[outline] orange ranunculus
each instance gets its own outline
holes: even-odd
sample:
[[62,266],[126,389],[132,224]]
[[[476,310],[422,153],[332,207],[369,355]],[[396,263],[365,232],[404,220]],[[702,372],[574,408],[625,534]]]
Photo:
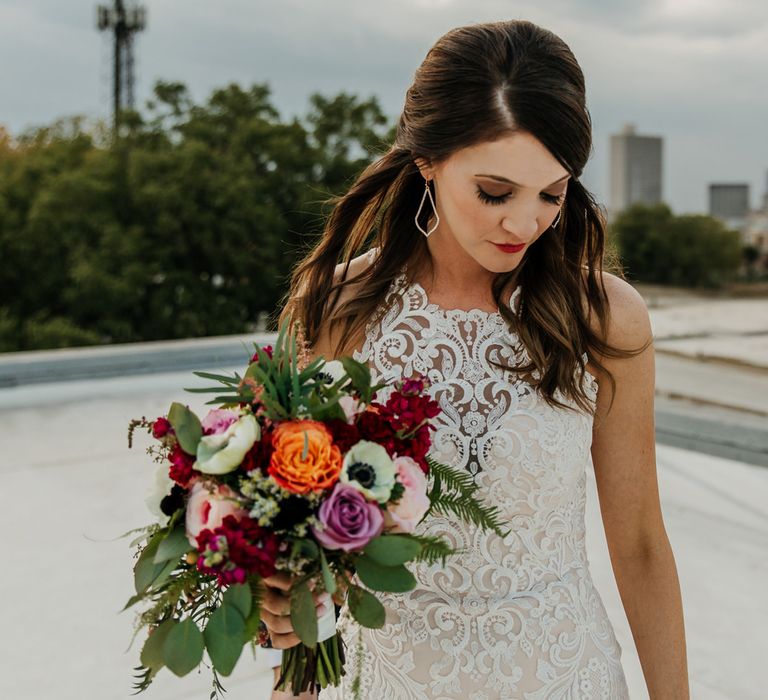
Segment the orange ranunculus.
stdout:
[[[280,422],[273,431],[272,440],[273,451],[267,472],[283,487],[295,493],[301,493],[329,488],[338,480],[342,466],[342,456],[338,447],[333,443],[331,434],[322,422],[310,420]],[[305,459],[302,458],[306,445],[307,449]]]

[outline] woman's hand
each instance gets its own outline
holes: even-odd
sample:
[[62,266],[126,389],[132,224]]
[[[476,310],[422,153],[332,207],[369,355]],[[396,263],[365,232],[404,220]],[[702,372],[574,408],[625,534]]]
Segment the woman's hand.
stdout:
[[[293,628],[290,617],[290,588],[298,578],[282,572],[263,579],[265,590],[262,602],[261,617],[269,632],[273,648],[280,649],[285,649],[298,645],[300,641]],[[331,607],[331,596],[327,593],[313,593],[317,616],[323,616]]]

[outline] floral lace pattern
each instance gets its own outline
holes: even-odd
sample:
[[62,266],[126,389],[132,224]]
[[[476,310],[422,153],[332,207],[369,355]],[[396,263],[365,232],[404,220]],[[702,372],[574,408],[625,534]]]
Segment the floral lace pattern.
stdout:
[[[410,565],[418,581],[415,590],[402,594],[379,594],[387,610],[386,624],[378,630],[360,628],[344,605],[337,625],[347,646],[348,668],[341,687],[322,690],[320,700],[351,699],[351,683],[361,666],[360,697],[373,700],[513,700],[627,699],[628,691],[620,659],[622,651],[592,579],[585,549],[584,515],[592,417],[561,396],[574,410],[550,406],[523,380],[489,362],[506,363],[526,353],[499,312],[447,310],[429,302],[423,287],[400,274],[387,293],[382,312],[369,323],[364,344],[353,356],[371,367],[374,381],[391,380],[421,372],[431,379],[430,394],[441,404],[430,456],[471,473],[485,503],[498,506],[512,529],[505,539],[452,519],[432,515],[418,526],[417,533],[443,536],[462,552],[442,563]],[[597,382],[588,372],[581,381],[592,403],[597,395]],[[519,287],[509,296],[510,309],[518,311]],[[385,401],[389,390],[385,388],[376,399]]]

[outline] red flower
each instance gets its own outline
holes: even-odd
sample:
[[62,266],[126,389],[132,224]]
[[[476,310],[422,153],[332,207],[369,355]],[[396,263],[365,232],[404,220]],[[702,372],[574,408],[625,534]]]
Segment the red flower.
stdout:
[[332,435],[333,441],[339,448],[342,454],[346,453],[353,445],[360,441],[361,437],[360,431],[356,424],[348,424],[345,420],[337,419],[331,419],[326,422],[326,426]]
[[270,461],[273,450],[272,439],[272,429],[263,426],[260,440],[257,440],[252,447],[246,454],[240,467],[246,472],[258,469],[265,473]]
[[[268,355],[268,357],[271,359],[273,355],[273,348],[271,345],[267,345],[260,348]],[[249,364],[258,361],[259,357],[259,353],[255,351],[250,360]]]
[[381,412],[385,408],[377,403],[371,403],[366,411],[358,415],[356,424],[360,435],[360,439],[368,440],[379,444],[383,446],[391,456],[394,456],[396,449],[396,442],[395,431],[388,416]]
[[154,423],[152,429],[152,433],[154,438],[159,439],[169,433],[172,429],[170,422],[164,417],[158,417]]
[[255,573],[262,577],[268,577],[275,573],[275,562],[279,549],[279,538],[272,532],[260,526],[248,516],[238,519],[232,515],[227,515],[220,526],[213,530],[205,529],[198,534],[197,539],[199,557],[197,561],[197,569],[203,573],[215,574],[220,586],[246,582],[248,574]]
[[180,445],[175,443],[169,456],[172,465],[169,470],[169,474],[170,478],[183,488],[187,488],[190,480],[196,471],[192,468],[197,458],[183,451]]
[[384,408],[383,412],[389,419],[395,431],[405,430],[409,432],[440,413],[439,404],[427,395],[404,394],[396,390],[391,395]]
[[419,428],[411,439],[400,443],[397,454],[403,456],[410,456],[417,462],[425,474],[429,474],[429,467],[426,458],[431,446],[430,429],[434,429],[434,425],[426,424]]

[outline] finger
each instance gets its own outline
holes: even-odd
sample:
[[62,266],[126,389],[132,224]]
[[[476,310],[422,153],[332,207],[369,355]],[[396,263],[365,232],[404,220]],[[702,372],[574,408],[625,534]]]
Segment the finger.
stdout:
[[293,632],[294,630],[292,625],[290,616],[281,616],[275,615],[265,610],[261,610],[261,618],[271,635],[273,633],[283,634]]
[[273,648],[280,649],[285,649],[293,647],[300,643],[298,636],[294,633],[280,634],[282,633],[271,633],[270,636]]
[[278,572],[270,576],[262,579],[265,584],[286,591],[290,589],[296,577],[294,577],[284,572]]
[[290,614],[290,598],[279,590],[267,588],[263,595],[262,604],[262,609],[266,610],[276,615],[286,615]]

